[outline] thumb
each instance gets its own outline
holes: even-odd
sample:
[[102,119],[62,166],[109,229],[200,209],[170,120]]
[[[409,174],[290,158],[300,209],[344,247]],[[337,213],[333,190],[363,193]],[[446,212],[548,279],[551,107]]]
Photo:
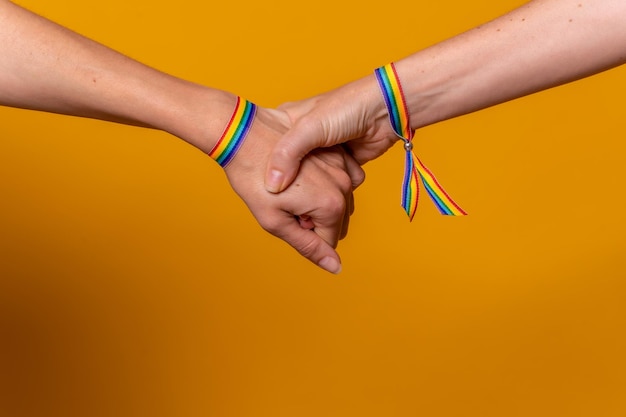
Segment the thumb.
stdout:
[[300,119],[276,144],[270,154],[265,179],[265,186],[266,190],[272,193],[278,193],[286,189],[293,181],[297,175],[299,170],[300,162],[311,150],[318,148],[333,145],[327,143],[323,127],[319,122],[309,119]]
[[284,225],[280,233],[275,234],[288,243],[302,255],[323,269],[334,274],[341,273],[341,261],[335,249],[313,230],[304,229],[296,222],[290,222]]

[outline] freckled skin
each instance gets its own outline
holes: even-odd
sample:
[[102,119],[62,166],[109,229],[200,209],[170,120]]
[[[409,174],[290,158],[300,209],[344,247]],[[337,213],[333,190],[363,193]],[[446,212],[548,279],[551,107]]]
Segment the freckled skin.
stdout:
[[[412,128],[416,129],[586,77],[625,63],[626,39],[626,0],[589,0],[584,4],[575,0],[533,0],[508,13],[461,34],[394,62],[406,100]],[[295,126],[278,143],[268,166],[268,173],[281,172],[281,187],[291,183],[297,172],[298,157],[318,147],[346,142],[361,164],[377,157],[397,142],[390,141],[389,124],[385,107],[380,97],[375,77],[371,75],[315,97],[290,104],[287,109]],[[353,97],[362,97],[358,102]]]

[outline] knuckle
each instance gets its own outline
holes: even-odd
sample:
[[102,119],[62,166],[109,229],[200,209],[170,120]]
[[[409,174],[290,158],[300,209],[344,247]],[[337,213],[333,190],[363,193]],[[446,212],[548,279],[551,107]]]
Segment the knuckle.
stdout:
[[353,189],[353,180],[351,177],[344,173],[343,175],[340,175],[336,178],[338,185],[339,188],[344,195],[350,193]]
[[273,156],[278,159],[284,161],[290,161],[297,158],[295,156],[296,151],[293,147],[294,142],[290,141],[281,141],[274,149]]
[[352,185],[353,189],[357,188],[359,186],[365,181],[366,175],[364,170],[360,168],[353,174],[352,181]]
[[258,222],[263,229],[267,232],[275,236],[279,236],[281,229],[281,220],[271,216],[269,217],[262,217],[258,219]]
[[[343,216],[346,208],[346,201],[344,196],[340,194],[336,193],[327,194],[327,195],[320,199],[320,203],[326,213],[332,217],[336,217]],[[351,185],[348,186],[350,189]]]

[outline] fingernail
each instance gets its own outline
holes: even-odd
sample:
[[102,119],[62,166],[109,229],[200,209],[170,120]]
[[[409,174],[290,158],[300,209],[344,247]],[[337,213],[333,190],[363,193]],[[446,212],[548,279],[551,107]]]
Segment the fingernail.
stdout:
[[266,190],[270,192],[275,193],[279,192],[283,182],[284,175],[281,171],[275,170],[271,170],[266,180]]
[[319,266],[324,269],[334,274],[338,274],[340,273],[342,269],[341,265],[335,258],[329,257],[325,257],[319,262]]

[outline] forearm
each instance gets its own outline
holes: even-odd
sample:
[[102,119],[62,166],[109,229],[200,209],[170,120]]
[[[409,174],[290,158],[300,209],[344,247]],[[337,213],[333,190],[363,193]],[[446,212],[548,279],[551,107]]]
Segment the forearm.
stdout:
[[[535,0],[484,25],[397,61],[395,66],[407,105],[412,130],[594,74],[626,62],[626,2],[622,0]],[[273,151],[266,173],[266,189],[272,192],[280,192],[294,180],[298,166],[297,162],[313,149],[346,142],[357,162],[364,163],[380,156],[398,140],[390,125],[385,104],[376,77],[372,74],[327,93],[296,103],[288,103],[282,107],[291,117],[293,126]]]
[[[174,134],[213,156],[210,152],[231,120],[237,99],[233,94],[197,85],[157,71],[4,0],[0,0],[0,105],[10,106],[105,120],[159,129]],[[266,192],[260,182],[271,147],[289,127],[288,115],[279,111],[258,108],[254,116],[254,124],[240,123],[222,144],[217,155],[223,155],[223,149],[239,151],[224,167],[232,187],[242,198],[263,227],[290,244],[304,256],[325,269],[335,273],[340,271],[340,260],[334,248],[346,232],[352,208],[352,191],[363,179],[362,169],[339,147],[306,160],[303,174],[298,178],[303,187],[296,187],[279,197]],[[242,138],[241,147],[233,146],[232,137]]]
[[99,119],[159,129],[173,134],[206,151],[210,149],[226,124],[234,106],[235,98],[230,94],[182,80],[151,68],[4,0],[0,1],[0,104],[10,106]]
[[626,62],[626,2],[618,0],[538,0],[529,3],[484,25],[398,61],[396,67],[401,80],[411,115],[412,127],[417,128],[481,109],[591,75]]

